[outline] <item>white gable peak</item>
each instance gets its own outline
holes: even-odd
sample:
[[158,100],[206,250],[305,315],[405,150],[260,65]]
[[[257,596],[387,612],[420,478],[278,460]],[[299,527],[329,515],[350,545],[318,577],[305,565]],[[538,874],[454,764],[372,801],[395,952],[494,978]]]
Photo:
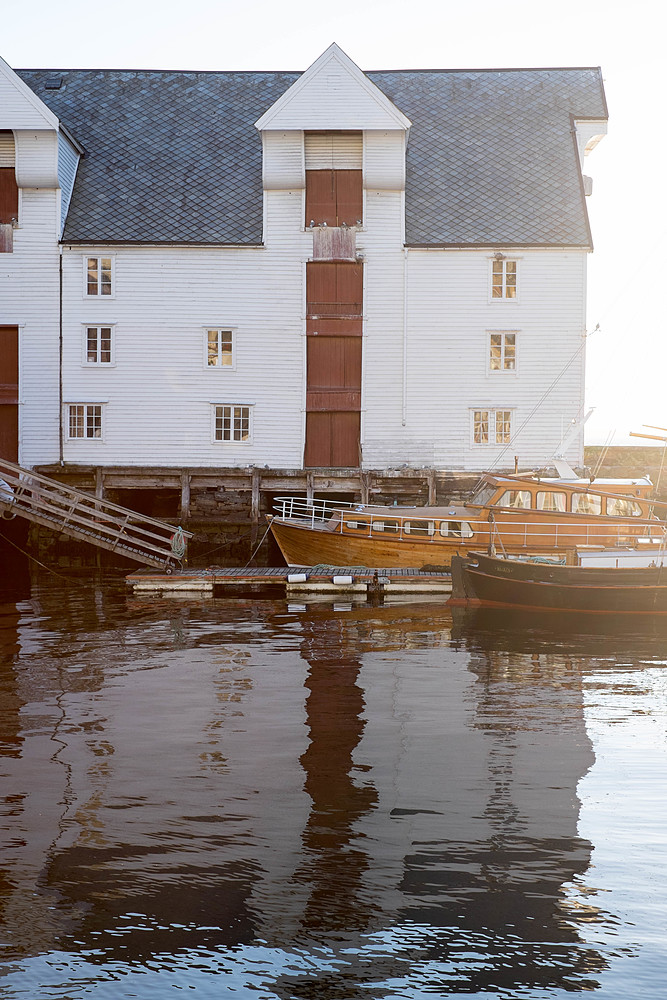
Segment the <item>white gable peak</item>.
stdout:
[[58,119],[53,113],[11,68],[4,60],[0,57],[0,129],[58,129]]
[[255,124],[259,130],[339,130],[410,129],[411,122],[334,42],[265,113]]

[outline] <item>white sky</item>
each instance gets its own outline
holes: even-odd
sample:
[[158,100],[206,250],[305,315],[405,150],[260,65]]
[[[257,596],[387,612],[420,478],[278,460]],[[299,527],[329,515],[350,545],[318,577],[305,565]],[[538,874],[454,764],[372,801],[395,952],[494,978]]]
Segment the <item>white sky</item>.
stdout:
[[654,0],[561,0],[553,3],[540,0],[340,0],[330,6],[307,0],[122,0],[91,5],[90,0],[4,0],[0,54],[13,68],[112,68],[304,71],[334,40],[363,69],[602,66],[610,115],[609,134],[586,160],[585,172],[594,178],[593,196],[587,199],[596,251],[589,261],[588,330],[601,326],[588,343],[587,407],[596,407],[586,429],[587,443],[630,443],[627,432],[651,423],[667,428],[667,348],[661,299],[667,291],[660,278],[658,254],[667,221],[663,184],[665,143],[660,125],[664,92],[664,5]]

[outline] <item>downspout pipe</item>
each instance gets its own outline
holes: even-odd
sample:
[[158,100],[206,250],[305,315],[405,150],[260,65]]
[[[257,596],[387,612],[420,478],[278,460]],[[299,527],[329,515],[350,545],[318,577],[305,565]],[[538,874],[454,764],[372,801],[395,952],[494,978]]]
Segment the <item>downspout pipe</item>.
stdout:
[[402,346],[403,350],[402,365],[402,414],[401,418],[402,426],[405,426],[407,422],[407,395],[408,381],[407,376],[408,354],[408,250],[405,246],[404,251],[403,282],[403,342]]
[[63,408],[64,403],[63,396],[63,255],[62,244],[59,248],[59,462],[62,467],[64,464],[64,441]]

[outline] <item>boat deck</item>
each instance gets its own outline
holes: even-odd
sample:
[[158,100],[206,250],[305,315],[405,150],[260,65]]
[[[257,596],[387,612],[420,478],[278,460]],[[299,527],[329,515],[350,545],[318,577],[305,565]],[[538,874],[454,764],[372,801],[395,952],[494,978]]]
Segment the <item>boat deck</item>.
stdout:
[[449,594],[451,590],[451,575],[448,571],[401,568],[372,568],[356,566],[331,566],[319,565],[311,567],[269,567],[235,568],[214,566],[200,569],[184,569],[166,573],[148,569],[141,569],[128,575],[127,582],[135,593],[198,593],[211,596],[233,590],[282,585],[287,593],[396,593],[438,593]]

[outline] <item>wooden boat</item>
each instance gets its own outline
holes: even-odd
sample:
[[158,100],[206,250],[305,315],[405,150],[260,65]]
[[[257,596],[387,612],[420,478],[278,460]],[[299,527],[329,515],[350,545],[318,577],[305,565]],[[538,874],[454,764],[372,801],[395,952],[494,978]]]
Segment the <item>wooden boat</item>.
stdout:
[[423,568],[428,567],[449,568],[453,556],[494,545],[506,552],[521,554],[532,553],[567,557],[579,545],[632,546],[663,540],[666,526],[656,515],[667,507],[650,499],[651,479],[596,480],[489,475],[484,476],[466,503],[443,506],[408,507],[363,505],[297,497],[278,497],[274,504],[275,515],[269,516],[270,528],[289,566],[315,565]]
[[[624,555],[630,550],[600,550],[609,560],[596,565],[586,564],[586,553],[579,553],[575,566],[542,559],[509,557],[472,552],[466,557],[455,557],[452,561],[452,595],[448,604],[455,606],[479,606],[575,612],[626,614],[667,614],[667,558],[664,547],[655,547],[650,551],[641,553],[642,565],[627,565]],[[641,561],[638,553],[633,561]]]

